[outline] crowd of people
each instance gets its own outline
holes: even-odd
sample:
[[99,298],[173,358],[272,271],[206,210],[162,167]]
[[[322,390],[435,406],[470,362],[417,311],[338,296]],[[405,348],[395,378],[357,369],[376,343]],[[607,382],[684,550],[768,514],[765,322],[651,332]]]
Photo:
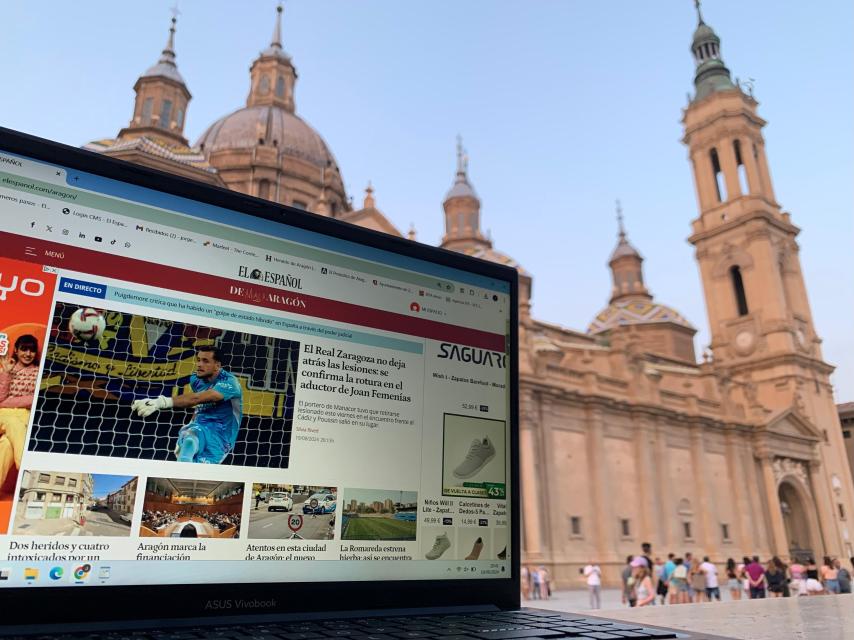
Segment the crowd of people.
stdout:
[[550,598],[552,593],[551,576],[547,569],[543,566],[536,567],[523,565],[521,568],[521,585],[523,597],[528,600],[545,600]]
[[[680,557],[671,552],[665,561],[659,557],[651,558],[652,548],[648,542],[641,545],[642,554],[629,556],[621,573],[621,602],[630,607],[722,601],[722,590],[729,591],[729,599],[828,595],[852,592],[852,557],[849,565],[836,558],[824,557],[820,567],[812,557],[795,559],[788,565],[776,555],[763,563],[758,556],[742,558],[741,563],[730,557],[721,568],[706,556],[699,559],[689,552]],[[525,599],[546,599],[552,594],[549,571],[542,567],[522,567],[522,594]],[[588,588],[590,609],[601,609],[602,568],[592,561],[579,571]]]
[[180,518],[191,517],[197,517],[202,518],[221,532],[226,530],[233,526],[239,530],[240,524],[240,514],[235,514],[217,513],[197,512],[180,510],[174,512],[155,510],[144,510],[142,516],[142,524],[150,529],[158,531],[164,527],[177,522]]

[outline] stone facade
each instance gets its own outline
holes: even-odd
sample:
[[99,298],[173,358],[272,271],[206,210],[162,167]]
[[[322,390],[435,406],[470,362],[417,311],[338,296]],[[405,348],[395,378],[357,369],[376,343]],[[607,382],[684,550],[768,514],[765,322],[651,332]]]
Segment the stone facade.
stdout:
[[854,476],[854,402],[847,402],[837,405],[837,409],[842,429],[842,435],[849,466],[852,470],[852,476]]
[[90,504],[94,489],[92,474],[57,472],[45,472],[24,470],[20,491],[18,512],[25,520],[48,519],[70,519],[79,520]]
[[[797,228],[775,200],[755,98],[733,82],[720,54],[720,39],[700,17],[692,47],[696,61],[695,94],[683,113],[684,137],[693,170],[699,209],[689,240],[695,247],[713,341],[699,364],[695,358],[693,326],[674,309],[652,299],[644,283],[641,256],[630,243],[620,220],[618,242],[609,262],[614,281],[608,306],[595,316],[586,332],[572,330],[531,316],[532,277],[481,232],[479,199],[468,179],[466,156],[459,144],[456,178],[444,201],[445,231],[441,247],[516,267],[520,274],[520,372],[522,535],[523,562],[548,566],[558,587],[578,585],[578,569],[592,559],[602,564],[606,582],[616,583],[626,555],[639,553],[641,542],[652,542],[654,555],[689,552],[721,562],[730,556],[854,556],[847,520],[854,512],[854,486],[829,378],[832,368],[823,361],[798,258]],[[400,233],[377,208],[369,186],[362,210],[351,210],[335,160],[318,134],[294,114],[295,67],[282,51],[278,20],[271,46],[254,62],[247,106],[213,124],[193,148],[182,139],[182,122],[148,125],[139,102],[154,94],[181,102],[169,62],[175,63],[172,35],[156,72],[139,79],[133,121],[116,139],[93,143],[89,148],[394,234]]]
[[136,499],[138,481],[138,477],[133,477],[125,483],[117,490],[107,495],[106,499],[106,503],[109,508],[118,513],[130,516],[133,512]]

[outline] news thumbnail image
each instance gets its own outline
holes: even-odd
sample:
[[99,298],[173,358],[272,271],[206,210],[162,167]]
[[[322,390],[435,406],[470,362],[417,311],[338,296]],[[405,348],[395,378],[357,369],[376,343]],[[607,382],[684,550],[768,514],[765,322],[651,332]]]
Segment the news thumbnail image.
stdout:
[[238,538],[240,533],[244,488],[243,483],[177,478],[149,478],[146,483],[141,522],[138,533],[140,537],[197,538]]
[[51,322],[45,364],[28,450],[40,452],[277,468],[288,468],[299,346],[298,342],[104,309],[83,308],[75,304],[57,302]]
[[0,256],[0,286],[3,292],[0,296],[0,534],[6,534],[15,497],[15,488],[22,471],[22,461],[41,360],[55,283],[55,275],[45,272],[40,265],[17,261]]
[[416,541],[418,499],[417,492],[413,491],[374,489],[348,489],[344,490],[341,536],[343,540],[377,540]]

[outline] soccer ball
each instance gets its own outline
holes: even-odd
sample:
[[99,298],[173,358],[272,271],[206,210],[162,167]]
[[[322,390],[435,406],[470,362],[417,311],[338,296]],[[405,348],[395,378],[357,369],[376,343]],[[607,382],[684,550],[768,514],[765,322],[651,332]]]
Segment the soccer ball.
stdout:
[[69,321],[69,329],[73,336],[79,340],[85,342],[91,341],[99,338],[103,335],[106,325],[105,319],[101,312],[93,308],[80,308],[73,313]]

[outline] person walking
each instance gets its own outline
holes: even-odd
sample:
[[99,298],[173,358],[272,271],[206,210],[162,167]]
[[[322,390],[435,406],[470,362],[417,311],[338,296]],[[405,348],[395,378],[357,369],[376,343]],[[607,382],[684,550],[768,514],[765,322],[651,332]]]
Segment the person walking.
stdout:
[[[691,602],[698,603],[705,601],[706,597],[706,582],[705,577],[698,561],[692,558],[689,570],[689,596]],[[686,553],[686,557],[692,555]]]
[[750,584],[749,577],[746,571],[746,567],[751,563],[750,557],[744,556],[742,562],[739,566],[739,569],[743,586],[744,595],[748,598],[750,597]]
[[725,572],[727,579],[727,586],[732,600],[740,600],[743,588],[734,558],[728,558],[726,565]]
[[851,574],[845,566],[841,562],[839,559],[835,559],[834,564],[837,571],[837,578],[839,582],[839,593],[844,594],[851,593]]
[[[646,562],[646,566],[649,571],[651,581],[655,590],[657,583],[657,578],[654,567],[652,556],[652,544],[648,542],[643,542],[641,545],[642,556]],[[655,598],[653,598],[652,605],[655,605]]]
[[789,569],[791,577],[791,587],[796,596],[807,596],[806,579],[806,567],[804,566],[799,558],[795,558]]
[[673,596],[670,590],[670,582],[672,574],[676,567],[675,560],[675,554],[671,552],[668,555],[668,559],[664,566],[663,573],[664,579],[666,583],[667,591],[670,595],[670,601],[673,605]]
[[811,596],[818,595],[823,595],[825,592],[824,587],[819,580],[819,571],[817,566],[815,563],[814,558],[810,557],[808,560],[806,567],[806,593]]
[[591,561],[583,570],[583,574],[586,578],[589,593],[590,605],[590,609],[597,610],[601,608],[601,569],[598,565]]
[[624,605],[627,604],[631,608],[635,607],[637,598],[635,588],[634,570],[632,565],[633,557],[629,555],[626,559],[626,564],[621,574],[622,586],[623,587],[621,600]]
[[784,575],[782,596],[786,598],[791,596],[790,584],[791,582],[791,573],[790,568],[777,556],[773,556],[772,561],[775,565]]
[[681,604],[689,602],[688,589],[688,574],[687,569],[682,558],[674,558],[675,567],[670,577],[670,585],[669,589],[670,593],[671,604]]
[[753,556],[752,561],[746,566],[745,571],[748,577],[750,590],[750,599],[761,599],[766,597],[766,581],[765,570],[760,563],[758,556]]
[[772,559],[767,562],[765,576],[767,588],[771,598],[778,598],[783,596],[783,592],[786,575],[784,571]]
[[692,552],[686,552],[684,558],[684,563],[687,573],[687,594],[688,602],[694,602],[695,598],[695,591],[693,587],[693,578],[696,567]]
[[547,567],[541,565],[538,570],[540,581],[540,598],[546,600],[550,598],[551,594],[551,581],[550,574],[546,568]]
[[660,557],[656,557],[655,562],[655,567],[654,569],[656,581],[656,593],[659,598],[662,605],[666,604],[668,589],[667,579],[665,574],[666,564],[662,561]]
[[829,556],[824,556],[820,573],[822,582],[824,586],[826,593],[831,594],[838,594],[840,590],[837,571],[832,560]]
[[541,596],[541,577],[539,571],[536,567],[532,567],[529,569],[531,581],[532,599],[539,600]]
[[708,556],[705,556],[699,569],[704,577],[705,587],[705,597],[710,602],[714,599],[720,602],[721,598],[718,577],[718,572],[717,568],[710,560]]
[[655,596],[655,591],[653,585],[650,570],[644,565],[636,567],[635,574],[637,605],[639,607],[649,606],[654,604]]
[[524,600],[531,600],[531,573],[528,567],[523,565],[520,570],[521,578],[521,590],[522,596]]

